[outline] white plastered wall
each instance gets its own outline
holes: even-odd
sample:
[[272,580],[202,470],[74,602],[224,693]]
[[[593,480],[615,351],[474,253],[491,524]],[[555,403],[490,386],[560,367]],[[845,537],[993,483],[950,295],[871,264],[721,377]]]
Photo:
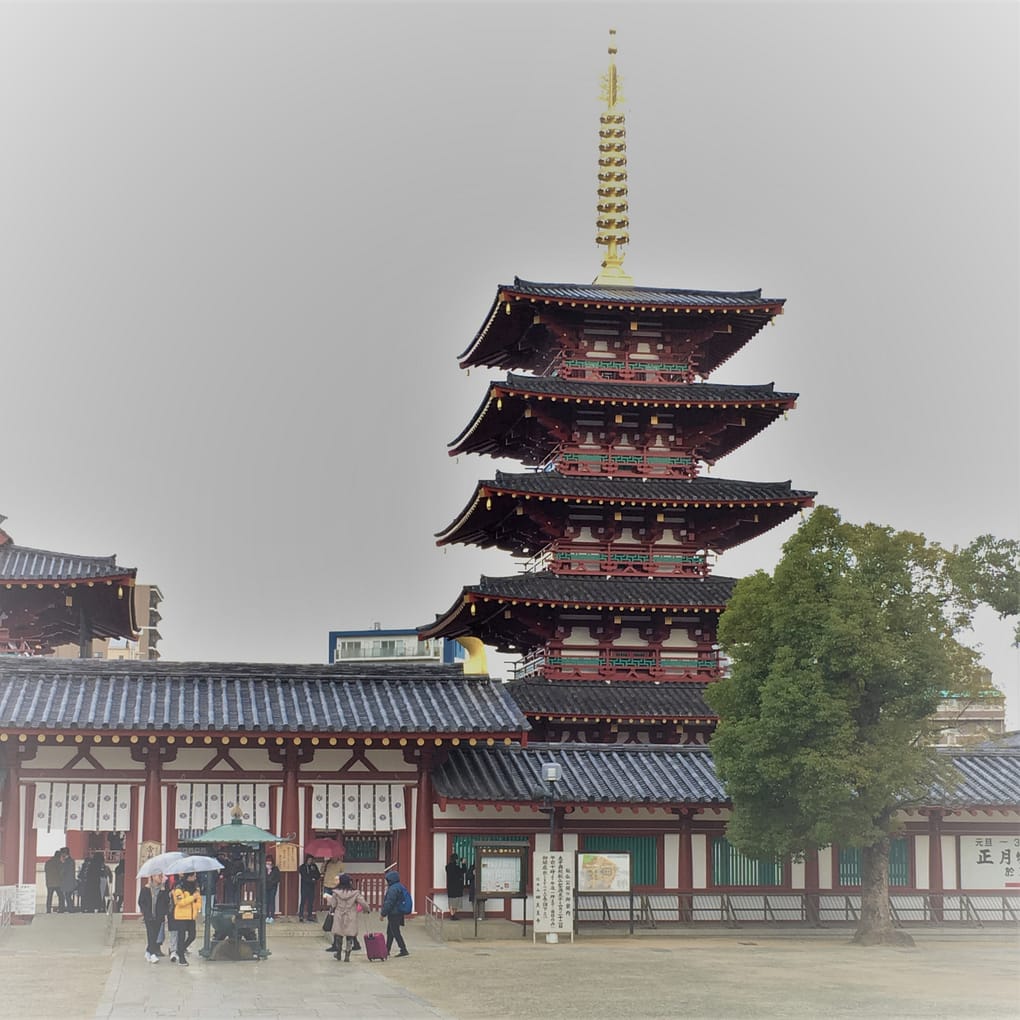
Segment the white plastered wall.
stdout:
[[679,887],[679,860],[680,838],[679,834],[666,833],[663,838],[664,866],[663,883],[665,888],[674,889]]
[[915,887],[920,890],[930,889],[929,874],[929,836],[919,834],[913,839],[914,851],[914,865]]
[[830,847],[826,847],[819,851],[819,890],[831,890],[833,887],[833,855]]
[[793,860],[791,863],[791,888],[796,889],[804,889],[806,884],[805,878],[806,870],[806,866],[805,861]]
[[958,867],[957,839],[953,836],[943,834],[941,838],[942,850],[943,890],[958,889],[958,884],[956,878]]
[[692,882],[694,890],[702,890],[707,888],[707,835],[695,833],[692,837]]

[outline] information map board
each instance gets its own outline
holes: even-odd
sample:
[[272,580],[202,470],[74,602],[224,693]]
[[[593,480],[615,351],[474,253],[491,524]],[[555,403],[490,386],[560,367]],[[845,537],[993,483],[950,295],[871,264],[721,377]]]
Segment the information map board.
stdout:
[[631,891],[631,855],[627,852],[582,852],[577,854],[577,893],[627,893]]
[[526,895],[526,871],[525,864],[528,847],[522,845],[476,845],[475,850],[476,860],[475,893],[476,899],[522,897]]

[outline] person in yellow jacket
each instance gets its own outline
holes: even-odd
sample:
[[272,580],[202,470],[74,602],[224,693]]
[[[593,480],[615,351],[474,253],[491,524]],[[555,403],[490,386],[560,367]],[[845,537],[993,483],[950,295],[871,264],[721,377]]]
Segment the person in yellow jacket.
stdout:
[[196,938],[196,920],[202,909],[202,898],[198,888],[197,874],[191,873],[184,876],[184,880],[175,886],[172,892],[172,922],[178,933],[176,954],[171,954],[171,961],[187,966],[186,950]]

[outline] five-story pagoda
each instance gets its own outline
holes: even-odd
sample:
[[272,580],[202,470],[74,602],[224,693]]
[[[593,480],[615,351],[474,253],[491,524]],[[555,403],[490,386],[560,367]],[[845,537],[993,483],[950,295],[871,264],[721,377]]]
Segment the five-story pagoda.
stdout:
[[509,370],[505,380],[492,383],[472,421],[450,445],[450,454],[479,453],[518,460],[532,470],[481,481],[467,506],[437,538],[438,544],[467,543],[506,550],[524,562],[523,573],[480,578],[422,636],[474,637],[500,651],[521,656],[514,693],[539,740],[690,742],[702,739],[713,721],[700,692],[724,670],[716,642],[716,625],[736,582],[710,573],[713,557],[770,529],[811,504],[814,493],[792,489],[789,482],[760,483],[704,477],[701,473],[795,406],[796,395],[765,385],[714,385],[705,380],[784,309],[782,301],[754,291],[726,292],[636,287],[622,267],[628,235],[625,125],[612,42],[600,126],[597,243],[607,249],[599,276],[591,285],[530,283],[519,279],[500,288],[485,322],[459,361],[462,368],[485,366]]

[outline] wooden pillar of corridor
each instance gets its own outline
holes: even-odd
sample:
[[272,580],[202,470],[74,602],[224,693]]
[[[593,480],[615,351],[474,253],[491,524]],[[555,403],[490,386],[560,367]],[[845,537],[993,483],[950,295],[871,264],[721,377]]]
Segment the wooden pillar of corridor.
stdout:
[[18,755],[18,745],[5,742],[0,751],[0,803],[2,810],[0,821],[0,845],[2,849],[0,856],[0,884],[17,884],[22,881],[19,871],[21,839],[20,773]]
[[[280,830],[277,834],[289,842],[304,843],[303,834],[299,833],[300,817],[299,784],[301,766],[313,761],[315,748],[307,744],[296,745],[292,743],[268,749],[270,761],[283,766],[283,776],[280,815]],[[281,874],[281,881],[277,894],[276,913],[285,916],[297,915],[298,906],[298,876],[295,871]],[[271,846],[267,851],[272,854]]]
[[928,849],[929,853],[928,868],[929,873],[928,882],[932,920],[938,922],[943,920],[943,891],[942,824],[945,813],[937,808],[928,810]]
[[672,809],[678,818],[679,847],[678,852],[678,887],[680,907],[680,920],[688,922],[693,921],[693,887],[692,808],[684,806]]
[[414,865],[413,886],[411,873],[402,876],[405,883],[413,892],[416,913],[425,914],[425,898],[434,895],[433,878],[433,845],[434,841],[433,790],[431,776],[433,757],[429,752],[424,752],[418,762],[417,795],[415,817]]

